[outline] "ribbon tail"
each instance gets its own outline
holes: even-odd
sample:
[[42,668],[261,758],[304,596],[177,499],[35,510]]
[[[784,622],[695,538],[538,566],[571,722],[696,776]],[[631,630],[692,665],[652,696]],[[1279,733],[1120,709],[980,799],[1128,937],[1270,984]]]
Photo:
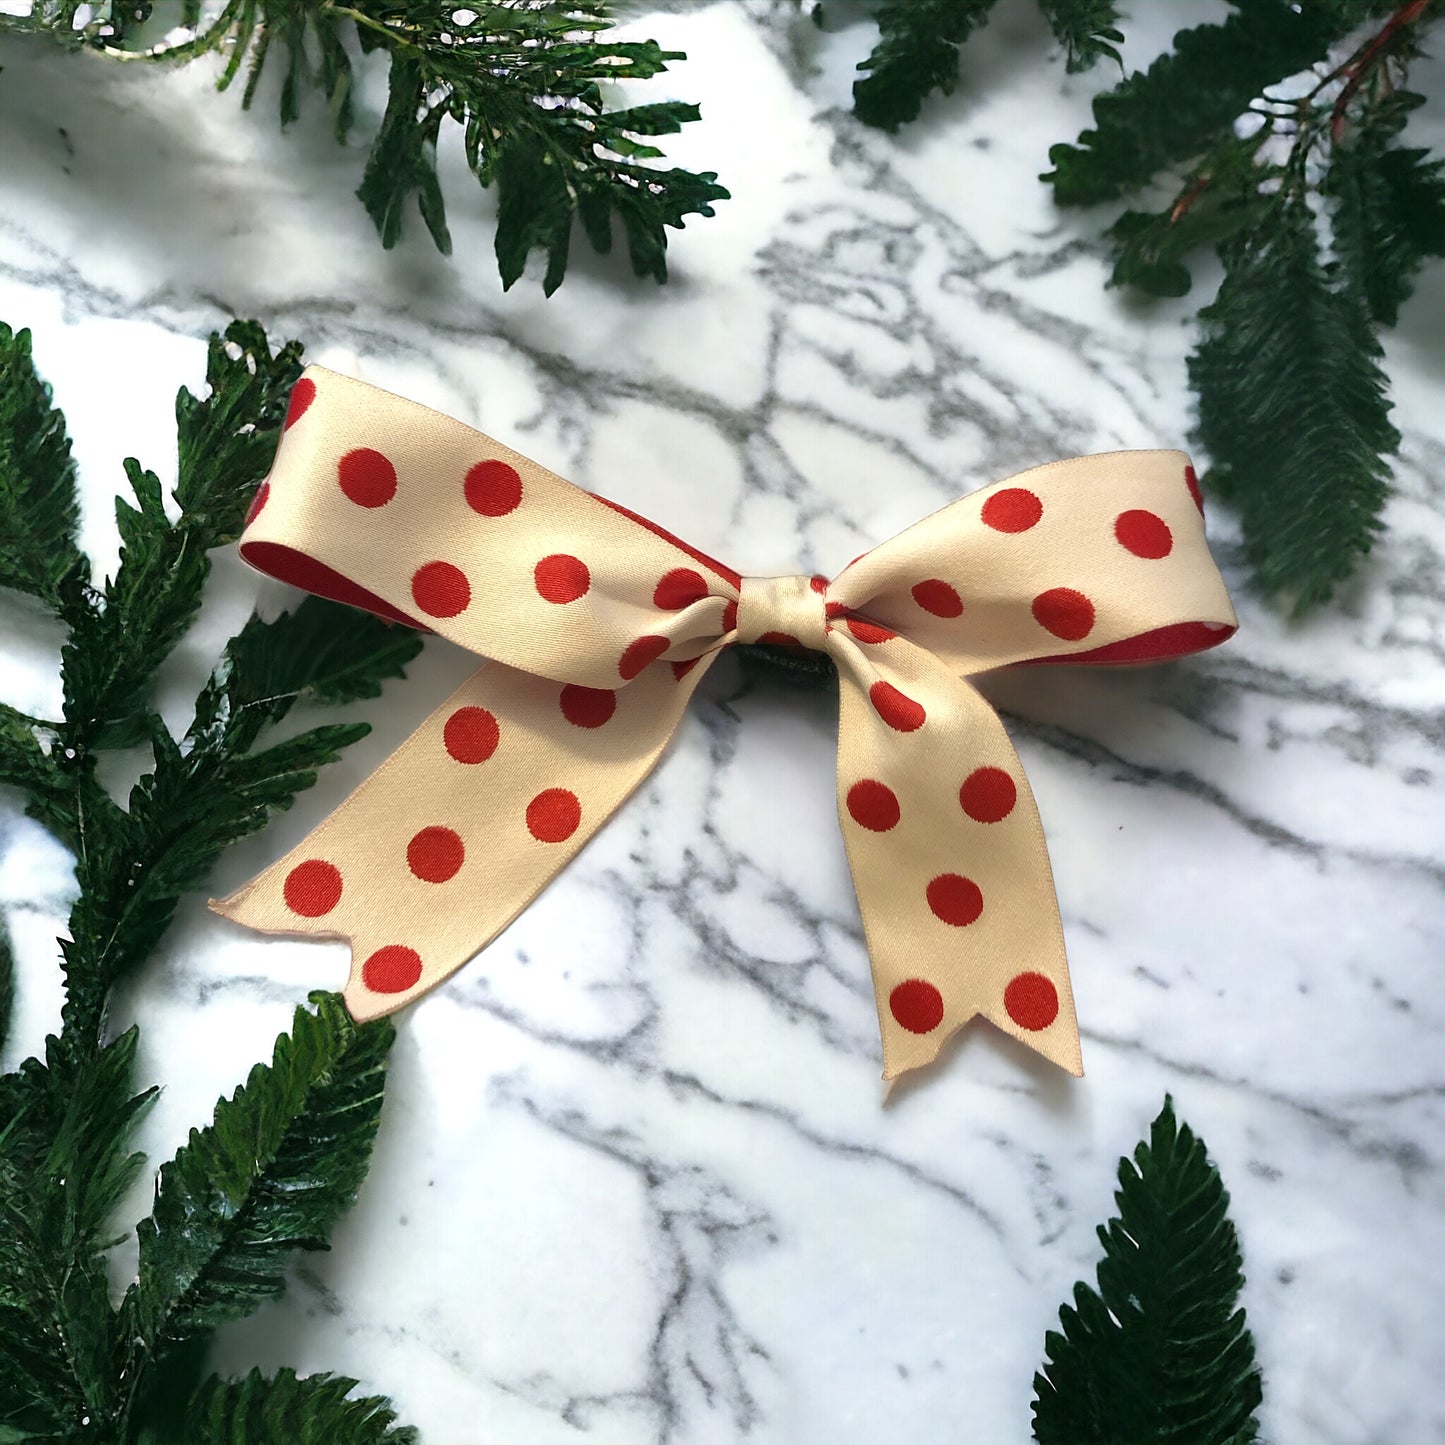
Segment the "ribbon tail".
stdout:
[[211,901],[212,910],[261,933],[342,938],[351,945],[351,970],[343,997],[358,1023],[391,1013],[440,983],[501,933],[656,766],[713,654],[691,666],[655,661],[618,691],[565,685],[492,662],[475,674],[292,852],[225,899]]
[[1042,826],[1024,771],[999,717],[980,694],[924,648],[891,634],[863,645],[835,627],[829,643],[840,673],[839,812],[872,963],[887,1080],[934,1061],[948,1037],[978,1014],[1075,1075],[1082,1073],[1078,1030],[1059,916]]

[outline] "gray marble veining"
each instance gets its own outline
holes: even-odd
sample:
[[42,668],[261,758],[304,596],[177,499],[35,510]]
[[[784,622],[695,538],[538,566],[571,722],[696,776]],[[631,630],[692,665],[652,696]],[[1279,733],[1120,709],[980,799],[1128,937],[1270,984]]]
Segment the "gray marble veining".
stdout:
[[[1291,625],[1247,593],[1232,519],[1212,513],[1211,534],[1244,623],[1226,649],[1159,669],[999,674],[985,684],[1019,744],[1050,838],[1083,1027],[1087,1078],[1075,1082],[981,1025],[966,1031],[935,1068],[884,1095],[866,956],[834,816],[832,697],[720,663],[656,775],[581,857],[490,950],[402,1019],[376,1165],[332,1252],[299,1265],[287,1298],[222,1336],[218,1364],[340,1369],[389,1394],[429,1440],[527,1445],[1024,1441],[1043,1336],[1076,1277],[1091,1271],[1116,1167],[1170,1090],[1224,1169],[1244,1247],[1270,1440],[1356,1445],[1444,1440],[1445,1146],[1445,863],[1445,435],[1439,412],[1438,273],[1389,345],[1404,446],[1383,540],[1336,608]],[[353,196],[361,154],[335,147],[319,109],[279,137],[266,85],[250,116],[198,66],[160,77],[17,45],[0,57],[0,317],[24,326],[72,424],[85,489],[83,539],[102,570],[116,557],[109,502],[131,453],[167,477],[175,386],[202,382],[204,332],[238,313],[305,340],[311,357],[453,413],[752,572],[831,569],[961,492],[1056,455],[1185,440],[1187,306],[1141,307],[1108,291],[1093,218],[1058,215],[1036,180],[1048,146],[1086,122],[1088,85],[1060,82],[1033,6],[1006,3],[969,53],[962,90],[899,139],[863,130],[846,112],[850,65],[869,43],[865,25],[825,35],[785,4],[662,5],[634,27],[692,55],[660,87],[702,103],[705,120],[668,145],[677,163],[718,170],[735,198],[674,239],[665,289],[582,252],[551,302],[527,281],[503,296],[490,256],[492,206],[442,148],[457,259],[436,257],[418,226],[385,254]],[[143,1023],[141,1074],[166,1085],[142,1142],[159,1159],[263,1056],[305,990],[342,982],[339,948],[258,940],[207,914],[197,897],[115,1012]],[[0,798],[0,891],[23,971],[13,1059],[37,1047],[59,1008],[54,941],[74,890],[66,856]],[[287,814],[222,860],[214,891],[232,888],[299,839],[398,743],[472,663],[433,642],[406,684],[355,710],[376,729]],[[289,593],[220,558],[203,623],[167,672],[160,704],[175,724],[224,636],[255,606],[274,611]],[[55,634],[7,607],[0,659],[4,699],[41,714],[56,709]],[[1168,25],[1132,40],[1141,61]]]

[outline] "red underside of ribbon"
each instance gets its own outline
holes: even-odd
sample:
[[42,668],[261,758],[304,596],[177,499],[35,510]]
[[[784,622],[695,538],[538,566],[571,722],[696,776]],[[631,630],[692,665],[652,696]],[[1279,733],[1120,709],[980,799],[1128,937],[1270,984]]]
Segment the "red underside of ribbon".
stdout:
[[240,554],[247,563],[263,573],[312,593],[371,612],[385,619],[425,631],[425,624],[410,616],[330,567],[302,552],[279,543],[254,541],[241,544]]
[[1170,625],[1080,653],[1030,659],[1015,665],[1116,665],[1151,662],[1200,652],[1219,645],[1232,636],[1236,628],[1221,628],[1201,622],[1186,622]]

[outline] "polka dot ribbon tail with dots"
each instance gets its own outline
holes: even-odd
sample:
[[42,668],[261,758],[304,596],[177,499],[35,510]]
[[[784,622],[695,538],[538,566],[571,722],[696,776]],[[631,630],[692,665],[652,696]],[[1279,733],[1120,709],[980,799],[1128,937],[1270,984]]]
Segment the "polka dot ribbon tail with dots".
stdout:
[[1044,835],[1026,777],[998,716],[967,679],[999,667],[1029,663],[1135,664],[1194,652],[1222,642],[1237,626],[1227,593],[1207,548],[1194,473],[1178,451],[1122,452],[1053,463],[963,497],[850,563],[835,577],[743,577],[625,509],[587,493],[464,424],[332,372],[311,367],[296,385],[274,469],[258,493],[239,550],[260,571],[400,623],[429,628],[488,661],[301,845],[213,909],[259,932],[345,938],[353,951],[346,1003],[359,1022],[395,1010],[440,983],[500,933],[654,768],[706,668],[733,642],[824,651],[839,672],[838,811],[871,956],[887,1079],[932,1061],[951,1033],[979,1014],[1066,1069],[1081,1073],[1078,1031]]

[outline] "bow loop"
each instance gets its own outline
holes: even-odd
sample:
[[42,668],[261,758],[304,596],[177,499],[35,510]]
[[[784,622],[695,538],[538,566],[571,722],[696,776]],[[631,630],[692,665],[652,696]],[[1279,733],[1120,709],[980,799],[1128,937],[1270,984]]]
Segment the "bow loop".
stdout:
[[712,660],[733,641],[826,650],[839,669],[838,809],[869,946],[888,1077],[935,1059],[947,1036],[980,1013],[1064,1068],[1079,1072],[1078,1031],[1044,836],[1026,777],[999,719],[967,677],[998,666],[1039,661],[1138,662],[1200,650],[1230,635],[1235,617],[1206,545],[1193,471],[1179,452],[1120,453],[1052,464],[961,499],[853,562],[838,578],[743,577],[643,518],[588,493],[460,422],[314,367],[297,384],[272,473],[260,490],[240,546],[244,559],[283,581],[440,634],[489,661],[297,848],[213,909],[262,932],[345,938],[353,951],[346,1001],[358,1021],[389,1012],[435,986],[502,931],[654,768]]
[[1224,584],[1208,553],[1197,481],[1185,455],[1175,451],[1129,451],[1085,457],[1040,466],[954,502],[857,559],[833,582],[831,597],[922,644],[963,677],[1017,663],[1043,660],[1097,663],[1155,661],[1211,647],[1231,635],[1237,625]]
[[517,452],[452,419],[314,366],[299,380],[277,457],[241,540],[240,555],[258,569],[306,589],[439,634],[481,656],[560,682],[613,688],[630,682],[653,661],[690,659],[718,646],[731,629],[738,576],[626,510],[586,493]]

